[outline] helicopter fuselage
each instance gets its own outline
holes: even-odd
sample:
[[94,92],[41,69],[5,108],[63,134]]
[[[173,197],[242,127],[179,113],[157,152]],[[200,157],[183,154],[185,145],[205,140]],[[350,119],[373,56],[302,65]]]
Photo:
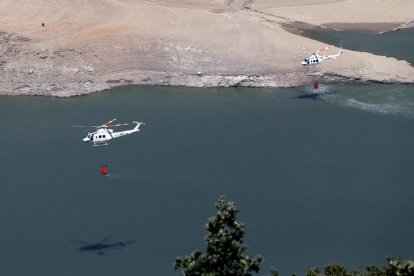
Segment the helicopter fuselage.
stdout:
[[80,247],[79,250],[84,251],[88,251],[101,250],[105,249],[110,248],[122,247],[128,244],[129,243],[117,242],[119,243],[110,244],[106,244],[102,243],[92,244]]
[[310,65],[316,65],[321,63],[326,60],[331,59],[335,59],[341,55],[342,53],[342,47],[339,52],[337,54],[333,55],[321,55],[317,53],[314,53],[310,56],[304,59],[301,63],[301,64],[305,66]]
[[323,60],[323,56],[316,54],[314,54],[304,59],[301,63],[303,65],[315,65],[321,63]]
[[95,144],[104,144],[108,141],[114,138],[112,136],[113,131],[112,129],[102,128],[94,132],[90,133],[84,138],[82,140],[85,142],[92,142]]

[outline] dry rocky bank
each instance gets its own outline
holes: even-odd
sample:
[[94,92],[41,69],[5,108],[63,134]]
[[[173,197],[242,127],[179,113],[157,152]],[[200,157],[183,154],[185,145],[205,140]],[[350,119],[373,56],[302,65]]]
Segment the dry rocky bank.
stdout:
[[[135,84],[210,87],[246,86],[253,87],[285,87],[298,86],[311,81],[317,76],[321,81],[331,83],[353,82],[360,83],[395,83],[414,84],[414,69],[407,62],[360,52],[344,51],[344,55],[334,61],[325,62],[314,72],[300,65],[300,60],[307,55],[296,46],[301,45],[312,50],[327,46],[322,43],[287,32],[282,27],[300,21],[302,16],[297,10],[319,7],[334,10],[336,5],[354,5],[356,1],[325,0],[293,1],[287,6],[286,1],[226,1],[177,0],[173,1],[161,0],[145,1],[123,0],[103,0],[99,1],[83,0],[66,1],[62,0],[5,0],[0,5],[0,95],[39,95],[65,97],[86,94],[118,86]],[[407,15],[401,14],[399,18],[388,19],[399,26],[410,26]],[[308,17],[306,24],[321,25],[330,22],[314,22]],[[393,5],[404,4],[404,0],[397,1]]]

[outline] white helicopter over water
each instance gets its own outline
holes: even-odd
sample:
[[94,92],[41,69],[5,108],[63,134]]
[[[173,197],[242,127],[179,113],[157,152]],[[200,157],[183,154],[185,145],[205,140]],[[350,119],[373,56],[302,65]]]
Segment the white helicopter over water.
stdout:
[[81,140],[87,143],[91,143],[95,146],[99,146],[108,145],[108,141],[112,139],[116,138],[130,134],[140,131],[139,127],[146,123],[133,121],[136,125],[133,129],[122,131],[116,132],[115,133],[111,127],[115,127],[128,125],[128,123],[119,124],[115,124],[111,125],[117,119],[114,119],[104,124],[99,126],[72,126],[75,127],[87,127],[97,129],[93,132],[89,132],[87,136]]
[[317,52],[313,52],[309,50],[304,47],[300,46],[299,47],[306,50],[310,52],[311,56],[305,58],[301,63],[301,64],[305,66],[310,65],[316,65],[321,63],[326,60],[331,59],[335,59],[341,55],[342,53],[342,45],[340,49],[340,50],[337,54],[331,55],[323,55],[319,54],[319,53],[328,49],[334,47],[334,45],[331,45],[316,51]]

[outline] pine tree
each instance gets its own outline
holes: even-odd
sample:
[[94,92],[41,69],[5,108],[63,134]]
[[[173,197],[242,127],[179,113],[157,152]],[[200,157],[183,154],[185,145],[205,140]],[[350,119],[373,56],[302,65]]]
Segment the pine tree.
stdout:
[[236,218],[238,211],[236,204],[233,202],[225,202],[224,196],[220,196],[216,204],[217,214],[213,217],[211,217],[206,225],[207,234],[205,240],[207,245],[206,254],[196,250],[188,256],[177,258],[174,264],[175,269],[181,268],[184,275],[238,275],[243,276],[252,275],[251,272],[259,272],[261,263],[264,259],[260,256],[256,256],[253,260],[247,256],[247,247],[243,245],[244,229],[244,224],[237,222]]

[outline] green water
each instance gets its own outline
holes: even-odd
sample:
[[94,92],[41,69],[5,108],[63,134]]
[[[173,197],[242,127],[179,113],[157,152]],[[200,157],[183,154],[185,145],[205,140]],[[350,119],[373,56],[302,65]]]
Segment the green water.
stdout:
[[[320,88],[332,93],[315,100],[296,98],[305,92],[303,88],[287,89],[206,89],[151,87],[129,87],[68,99],[32,97],[0,97],[1,152],[0,213],[2,224],[0,232],[0,275],[181,275],[173,271],[172,264],[177,255],[185,255],[198,248],[203,249],[204,225],[215,212],[214,203],[221,193],[237,203],[240,210],[239,220],[247,224],[245,243],[249,246],[249,256],[261,254],[265,259],[260,275],[268,275],[270,266],[276,266],[284,276],[295,271],[302,275],[308,268],[339,261],[350,267],[362,268],[368,264],[383,264],[388,253],[403,258],[413,258],[414,238],[413,165],[414,161],[414,101],[413,86],[324,86]],[[86,134],[73,126],[103,123],[117,117],[119,122],[136,120],[146,122],[141,132],[114,140],[106,147],[93,147],[80,141]],[[69,240],[96,242],[112,235],[109,242],[136,241],[120,250],[108,249],[101,255],[91,252],[78,253],[79,245]],[[103,163],[109,165],[109,176],[101,175],[98,168]]]

